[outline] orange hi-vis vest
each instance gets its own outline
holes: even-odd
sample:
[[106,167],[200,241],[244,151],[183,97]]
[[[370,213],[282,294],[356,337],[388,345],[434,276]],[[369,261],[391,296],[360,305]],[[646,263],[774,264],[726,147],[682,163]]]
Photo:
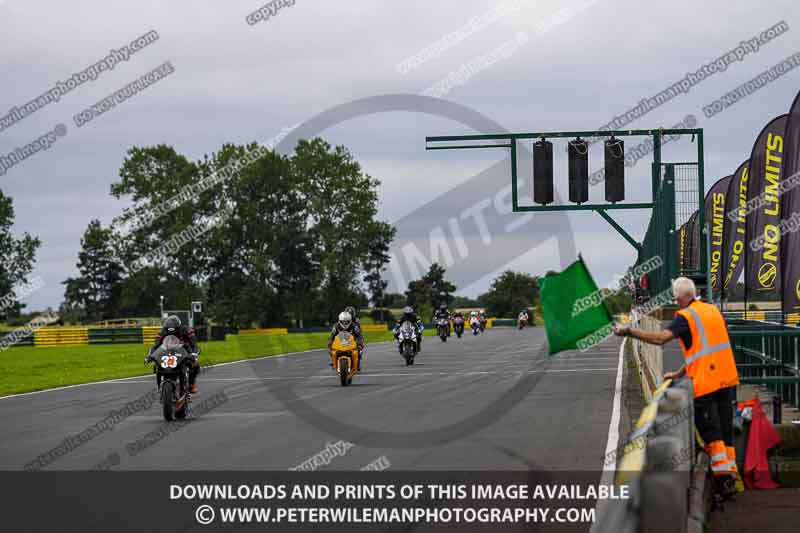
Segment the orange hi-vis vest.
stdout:
[[693,378],[694,394],[695,398],[709,394],[723,388],[739,385],[739,377],[724,318],[717,308],[713,305],[696,300],[687,307],[676,312],[688,321],[692,339],[691,346],[687,349],[682,340],[679,338],[686,366],[686,374]]

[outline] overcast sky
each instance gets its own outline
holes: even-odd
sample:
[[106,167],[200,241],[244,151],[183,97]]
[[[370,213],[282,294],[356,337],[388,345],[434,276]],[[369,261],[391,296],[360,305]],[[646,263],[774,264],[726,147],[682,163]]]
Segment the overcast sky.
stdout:
[[[13,198],[17,216],[14,230],[41,238],[35,272],[47,285],[28,298],[29,308],[56,307],[63,298],[63,280],[74,274],[80,238],[92,217],[108,225],[126,204],[108,195],[128,148],[165,143],[194,160],[228,142],[268,141],[285,128],[296,126],[348,147],[368,173],[381,180],[381,218],[397,224],[401,243],[411,243],[430,259],[430,234],[443,236],[453,257],[450,270],[465,295],[481,293],[495,274],[508,267],[537,274],[566,265],[580,251],[599,283],[606,284],[635,260],[634,249],[593,212],[528,216],[501,212],[503,188],[510,183],[506,150],[424,151],[425,135],[474,133],[480,130],[535,131],[594,129],[782,20],[790,30],[631,124],[635,128],[670,127],[692,114],[705,130],[706,190],[716,179],[732,173],[748,155],[756,135],[769,119],[787,111],[800,86],[800,69],[792,71],[713,118],[706,118],[701,108],[800,49],[800,7],[796,0],[643,2],[632,0],[403,0],[298,0],[253,25],[245,18],[266,4],[258,1],[148,1],[0,0],[0,117],[151,30],[159,33],[156,41],[29,116],[0,131],[0,157],[64,124],[68,132],[49,148],[17,164],[0,177],[0,188]],[[168,60],[175,72],[79,128],[73,116]],[[487,53],[491,58],[443,94],[441,106],[414,97]],[[627,171],[628,200],[647,201],[650,181],[649,156]],[[407,72],[397,65],[456,31],[439,53]],[[618,218],[638,240],[643,236],[648,214],[629,211]],[[685,160],[694,148],[686,139],[665,150],[665,160]],[[521,143],[520,177],[530,181],[530,154]],[[485,206],[489,243],[471,206]],[[556,167],[557,188],[566,196],[566,167]],[[463,240],[456,244],[449,219],[459,219]],[[412,273],[405,264],[392,279],[395,286]],[[591,171],[602,165],[601,151],[590,152]],[[592,189],[591,199],[602,200],[602,185]],[[640,142],[629,137],[626,148]],[[489,22],[490,13],[505,13]]]

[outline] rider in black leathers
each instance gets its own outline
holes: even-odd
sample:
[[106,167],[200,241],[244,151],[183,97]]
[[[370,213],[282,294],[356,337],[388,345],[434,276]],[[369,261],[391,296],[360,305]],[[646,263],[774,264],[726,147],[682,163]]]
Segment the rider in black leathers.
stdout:
[[200,368],[198,358],[200,351],[193,328],[181,324],[179,317],[171,314],[165,321],[150,350],[151,352],[160,346],[164,339],[170,335],[174,335],[182,341],[190,356],[193,360],[189,372],[189,383],[190,391],[193,395],[198,392],[196,380]]
[[451,333],[451,322],[450,324],[451,317],[450,313],[447,307],[446,303],[442,303],[436,311],[434,315],[434,320],[436,321],[443,318],[443,319],[447,320],[447,336],[449,337]]
[[406,306],[403,310],[403,314],[394,329],[394,336],[397,341],[399,339],[400,327],[404,321],[409,321],[417,328],[417,352],[421,351],[422,335],[422,325],[417,314],[411,306]]

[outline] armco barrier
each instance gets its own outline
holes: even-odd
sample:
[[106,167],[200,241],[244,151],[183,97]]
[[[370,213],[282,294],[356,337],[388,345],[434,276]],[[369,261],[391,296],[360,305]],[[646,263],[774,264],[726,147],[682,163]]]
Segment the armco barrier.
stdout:
[[[663,374],[663,349],[659,346],[648,344],[630,337],[633,358],[639,374],[644,399],[648,402],[653,399],[653,393]],[[630,317],[631,326],[650,331],[658,331],[662,328],[659,321],[646,315],[640,317],[634,315]]]
[[255,329],[243,329],[239,331],[239,335],[245,336],[254,335],[281,335],[288,334],[288,328],[257,328]]
[[[670,532],[703,531],[701,526],[705,519],[705,508],[697,509],[698,502],[689,498],[694,490],[704,494],[704,487],[695,487],[697,477],[703,484],[708,464],[695,454],[696,446],[695,442],[692,381],[688,377],[676,381],[666,380],[652,394],[653,399],[642,412],[633,432],[625,443],[617,448],[621,456],[617,462],[616,484],[629,486],[630,499],[624,500],[602,500],[598,506],[597,522],[592,528],[592,532]],[[705,498],[700,498],[700,504],[705,505]]]
[[143,343],[143,332],[141,327],[134,328],[89,328],[88,335],[89,344],[120,344],[124,343],[131,344],[139,344]]
[[362,324],[361,328],[363,332],[385,332],[389,330],[388,324]]
[[[9,338],[9,344],[2,345],[11,348],[17,346],[34,346],[34,338],[33,334],[24,336],[20,336],[14,335],[15,342],[11,343]],[[17,328],[4,328],[0,330],[0,339],[2,339],[9,335],[12,335]]]
[[147,326],[141,328],[142,336],[142,344],[153,344],[157,336],[161,329],[161,326]]
[[[92,345],[101,344],[153,344],[161,326],[146,326],[144,327],[115,328],[81,327],[46,327],[35,330],[32,335],[26,336],[8,347],[25,346],[50,347]],[[205,342],[209,340],[209,328],[205,326],[195,327],[198,342]],[[216,331],[217,337],[210,340],[224,340],[226,332],[229,332],[230,328],[220,328]],[[0,338],[13,332],[14,329],[0,330]]]
[[89,336],[87,327],[63,327],[61,328],[39,328],[34,334],[34,343],[36,347],[55,346],[66,346],[85,345],[89,344]]

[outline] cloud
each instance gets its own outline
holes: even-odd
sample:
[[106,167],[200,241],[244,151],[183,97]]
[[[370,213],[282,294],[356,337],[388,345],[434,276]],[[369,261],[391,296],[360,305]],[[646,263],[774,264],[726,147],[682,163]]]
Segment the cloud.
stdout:
[[[0,9],[0,31],[5,38],[0,60],[4,83],[0,87],[0,114],[28,100],[147,30],[156,29],[161,39],[112,70],[0,134],[0,153],[7,153],[168,60],[175,66],[175,74],[67,136],[49,150],[30,158],[3,175],[0,187],[16,201],[16,231],[27,231],[42,238],[41,260],[47,288],[31,296],[31,307],[57,306],[63,295],[60,282],[73,274],[81,235],[92,217],[107,221],[125,205],[107,195],[128,147],[164,143],[194,159],[218,149],[222,143],[269,139],[285,125],[302,122],[318,113],[354,99],[389,93],[420,93],[466,63],[498,48],[519,32],[528,31],[529,41],[449,91],[446,98],[474,109],[511,131],[589,129],[599,126],[766,27],[784,18],[794,29],[759,52],[633,123],[634,127],[668,126],[690,113],[702,117],[700,107],[793,52],[800,23],[800,6],[792,0],[778,0],[769,7],[723,2],[642,4],[633,0],[600,0],[545,35],[537,36],[533,29],[566,5],[555,0],[530,2],[513,15],[501,18],[402,76],[395,65],[495,6],[499,1],[377,2],[369,0],[342,2],[299,2],[265,23],[249,26],[244,18],[259,5],[245,2],[166,3],[150,0],[108,6],[99,0],[74,3],[52,1],[4,3]],[[397,111],[356,119],[322,132],[331,143],[348,145],[367,171],[381,180],[381,217],[400,222],[410,213],[431,212],[407,223],[409,238],[425,238],[439,224],[434,208],[450,213],[464,209],[461,184],[499,164],[497,173],[486,177],[495,188],[509,181],[501,166],[504,153],[424,152],[424,135],[472,133],[463,123]],[[769,118],[787,111],[797,87],[798,74],[793,72],[720,116],[700,121],[706,135],[706,183],[733,171],[749,151],[755,136]],[[631,247],[594,214],[571,215],[576,244],[601,284],[632,260]],[[496,236],[501,259],[533,270],[548,262],[519,262],[512,252],[526,253],[538,240],[506,235],[501,228]],[[451,269],[467,284],[502,268],[474,256]],[[629,198],[647,199],[649,179],[648,160],[628,170]],[[621,217],[631,234],[642,235],[647,216],[634,212]],[[688,142],[664,152],[676,160],[692,151]],[[520,163],[520,180],[530,181],[530,160]],[[558,162],[559,188],[565,194],[565,168]],[[546,227],[547,217],[538,215],[528,225]],[[600,166],[599,155],[589,155],[592,168]],[[481,235],[464,235],[469,244]]]

